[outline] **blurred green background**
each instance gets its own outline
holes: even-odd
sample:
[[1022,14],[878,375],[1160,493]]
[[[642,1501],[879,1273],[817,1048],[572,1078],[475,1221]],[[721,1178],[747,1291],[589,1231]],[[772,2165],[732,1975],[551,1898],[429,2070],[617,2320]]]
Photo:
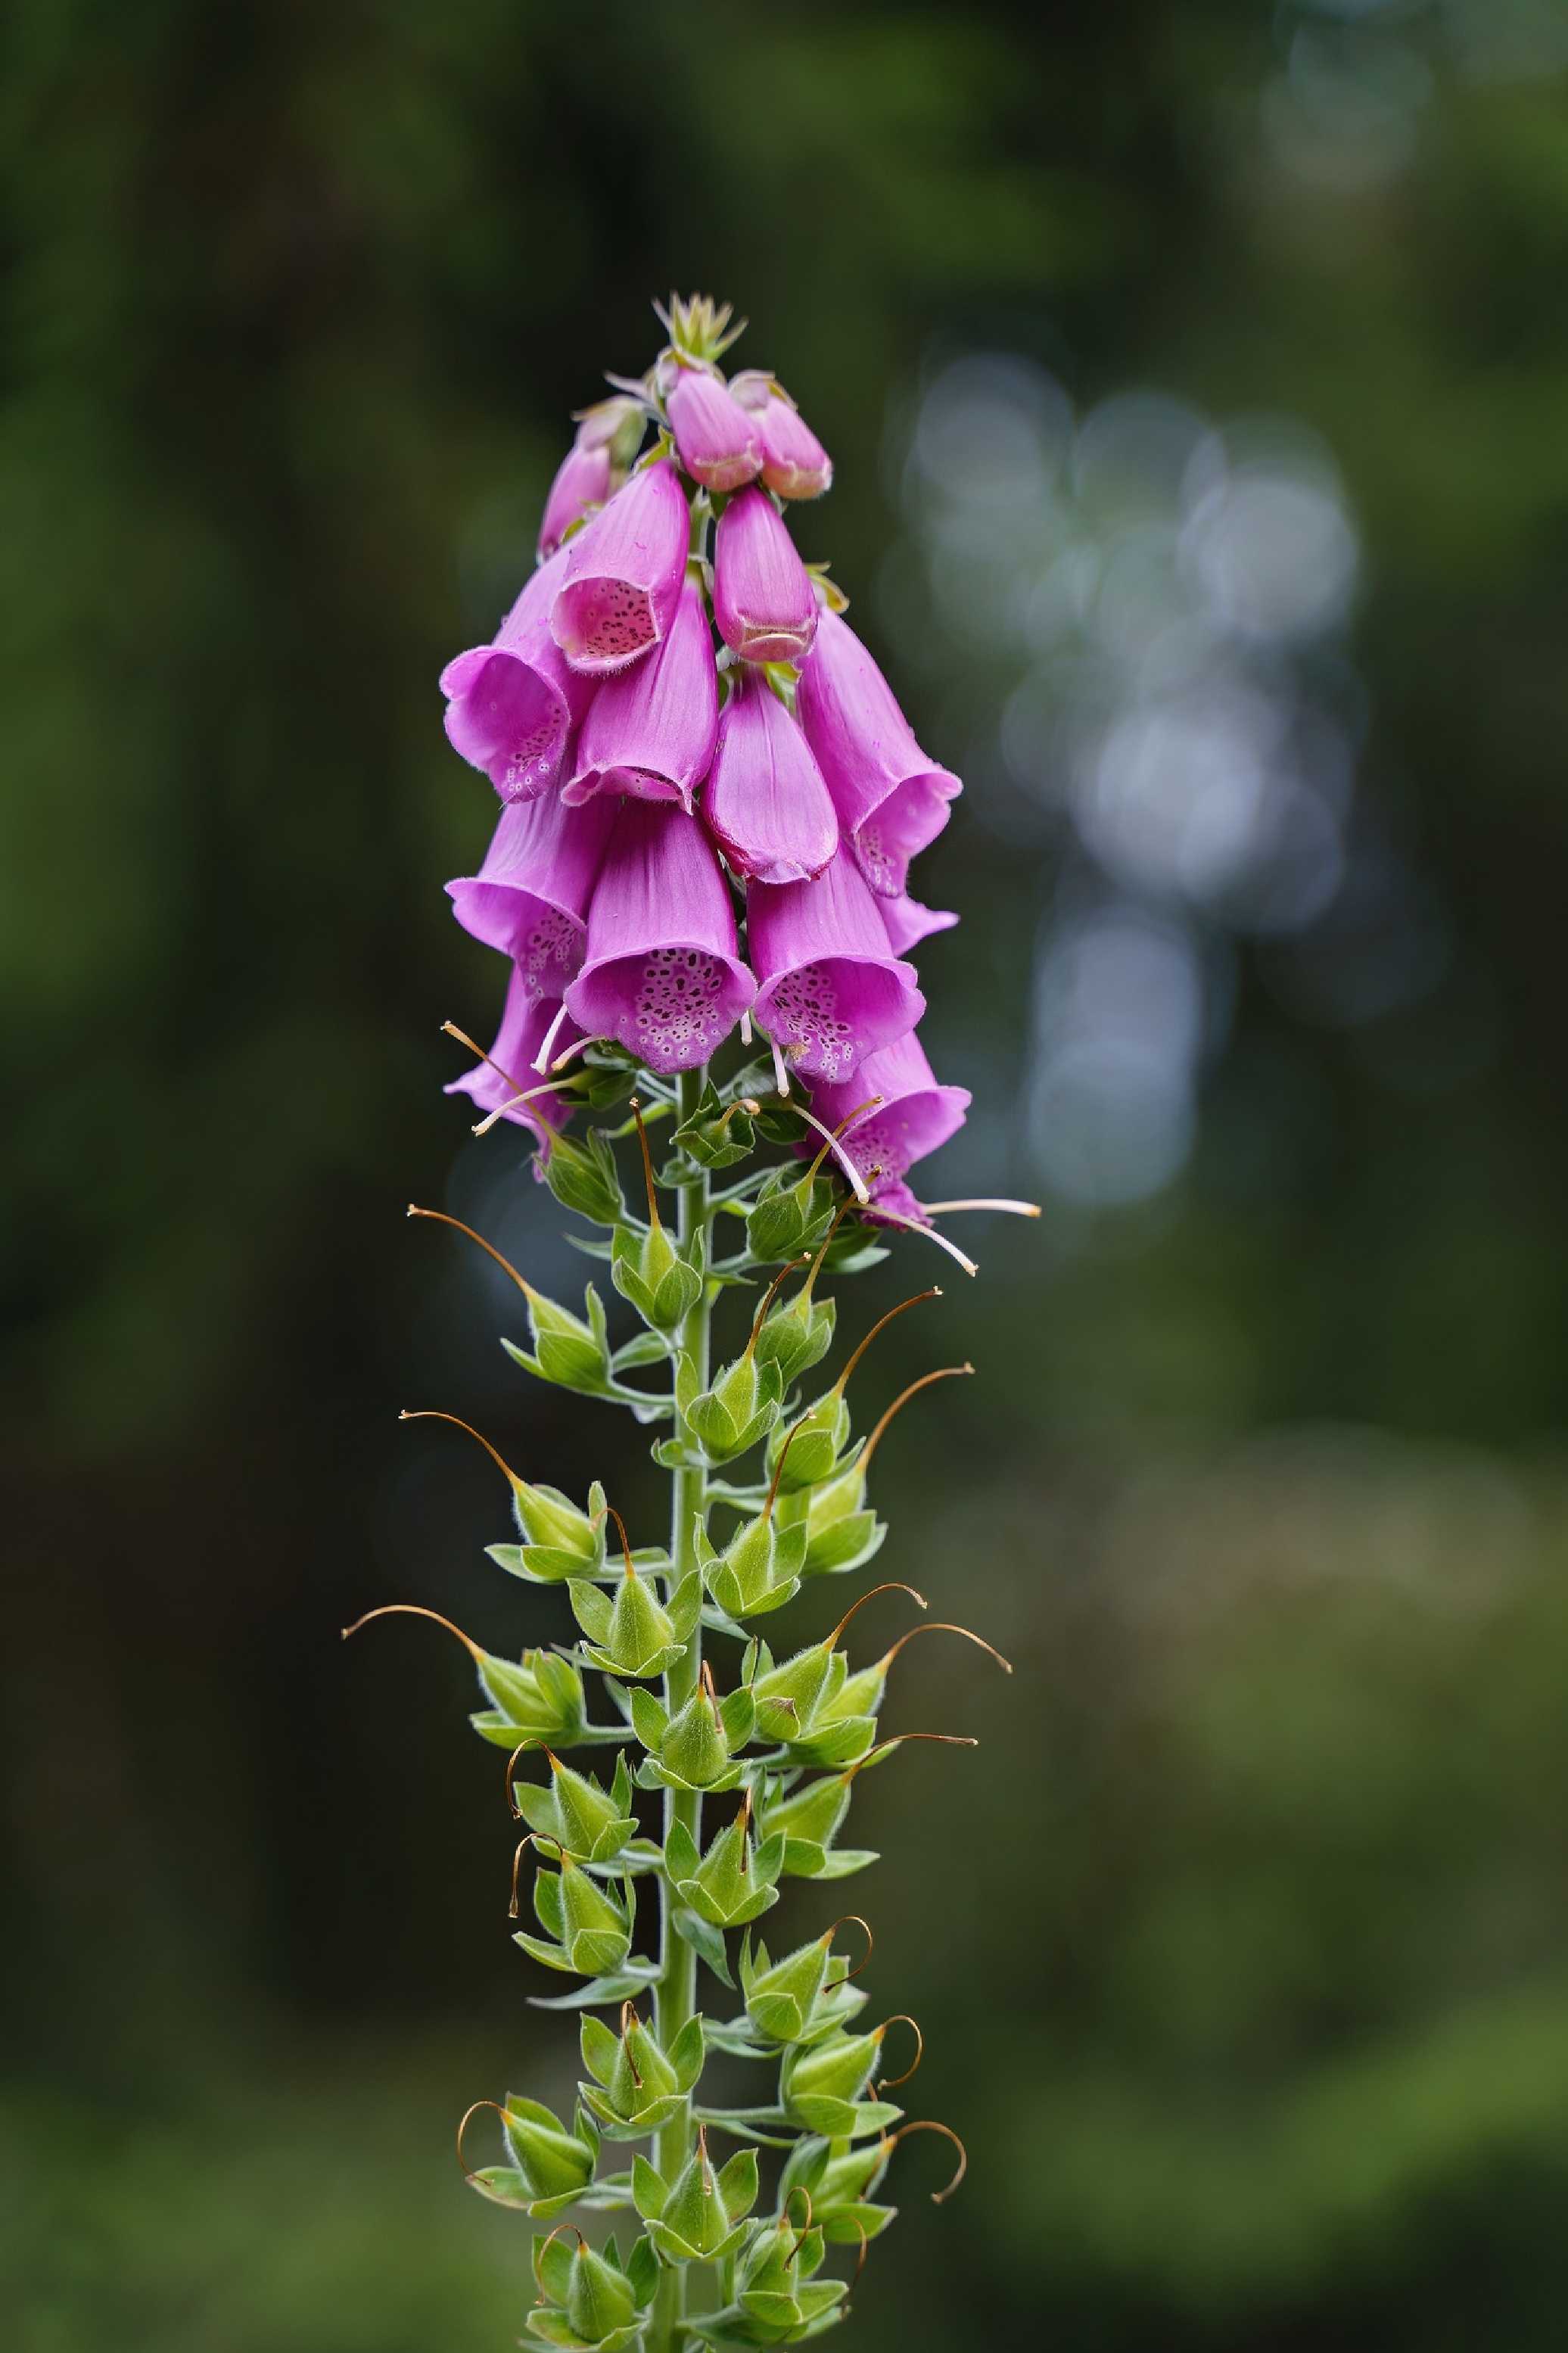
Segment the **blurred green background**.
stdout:
[[[850,2330],[866,2351],[1047,2340],[1098,2353],[1562,2345],[1568,2156],[1568,1772],[1562,931],[1568,529],[1568,15],[1552,0],[1031,7],[521,7],[513,0],[14,0],[4,38],[0,964],[5,1021],[6,2083],[0,2116],[0,2299],[16,2353],[477,2353],[514,2340],[530,2300],[526,2225],[463,2191],[448,2136],[469,2099],[509,2087],[565,2098],[575,2056],[503,1921],[510,1836],[457,1648],[411,1624],[339,1648],[339,1624],[382,1599],[426,1600],[500,1648],[559,1629],[482,1560],[505,1517],[494,1473],[455,1433],[396,1429],[401,1404],[463,1412],[526,1471],[658,1505],[635,1431],[524,1386],[496,1348],[515,1295],[403,1204],[445,1200],[558,1285],[582,1275],[511,1133],[469,1140],[443,1016],[484,1032],[499,999],[491,962],[448,922],[439,883],[477,861],[491,797],[443,744],[435,675],[508,601],[573,409],[654,353],[651,295],[705,287],[751,314],[744,359],[781,369],[839,464],[832,499],[798,520],[966,796],[918,883],[965,923],[922,957],[936,1060],[977,1102],[932,1190],[1033,1193],[1041,1226],[964,1224],[983,1276],[896,1327],[861,1378],[864,1410],[927,1363],[973,1356],[983,1377],[921,1400],[882,1453],[886,1566],[1014,1653],[1014,1682],[932,1641],[900,1662],[889,1725],[984,1733],[978,1756],[915,1749],[863,1785],[878,2001],[919,2014],[930,2048],[913,2113],[950,2118],[972,2150],[967,2189],[933,2217],[942,2147],[910,2142]],[[916,1243],[846,1303],[854,1320],[936,1271]]]

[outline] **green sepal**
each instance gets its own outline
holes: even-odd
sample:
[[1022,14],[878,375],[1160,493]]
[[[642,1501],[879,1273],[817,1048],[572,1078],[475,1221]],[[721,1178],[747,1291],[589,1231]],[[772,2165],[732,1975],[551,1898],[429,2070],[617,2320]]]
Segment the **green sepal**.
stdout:
[[744,2238],[744,2220],[756,2201],[759,2183],[755,2150],[740,2150],[716,2173],[707,2155],[705,2137],[700,2135],[698,2147],[672,2184],[667,2185],[652,2165],[639,2154],[633,2167],[633,2200],[660,2255],[668,2263],[717,2262],[734,2252]]
[[871,2201],[890,2163],[891,2147],[885,2144],[856,2145],[846,2139],[802,2139],[786,2160],[778,2184],[781,2206],[798,2189],[805,2189],[812,2199],[814,2218],[830,2244],[858,2244],[862,2232],[868,2239],[877,2236],[895,2218],[898,2209]]
[[514,1783],[512,1794],[520,1819],[578,1862],[605,1863],[617,1856],[638,1828],[631,1809],[632,1781],[625,1753],[617,1754],[611,1788],[606,1792],[595,1776],[581,1774],[551,1757],[552,1778],[549,1784]]
[[844,1685],[848,1671],[843,1653],[830,1641],[813,1644],[776,1664],[765,1642],[753,1639],[742,1657],[742,1680],[752,1692],[756,1708],[756,1736],[788,1744],[806,1737]]
[[552,2111],[537,2102],[509,2094],[502,2111],[502,2128],[512,2164],[510,2168],[488,2168],[468,2177],[474,2187],[495,2202],[521,2207],[536,2217],[545,2220],[576,2199],[593,2180],[602,2140],[597,2125],[579,2105],[570,2132]]
[[[692,1165],[710,1171],[724,1169],[749,1156],[755,1147],[755,1131],[752,1118],[736,1102],[726,1111],[711,1081],[705,1081],[696,1106],[689,1116],[674,1132],[670,1141]],[[676,1182],[679,1171],[662,1172],[665,1184]]]
[[677,2112],[700,2075],[706,2052],[700,2018],[689,2019],[667,2052],[633,2011],[618,2037],[595,2017],[584,2016],[580,2035],[583,2062],[595,2081],[579,2085],[584,2103],[613,2140],[646,2138]]
[[490,1712],[475,1713],[469,1720],[482,1738],[511,1750],[525,1742],[567,1746],[583,1735],[588,1722],[582,1677],[571,1664],[551,1651],[527,1651],[517,1664],[482,1652],[476,1661],[481,1688],[492,1704]]
[[776,1883],[784,1864],[784,1840],[781,1834],[755,1845],[751,1831],[751,1799],[744,1798],[736,1819],[716,1834],[701,1858],[685,1825],[674,1823],[665,1847],[665,1864],[671,1882],[691,1911],[718,1930],[742,1927],[777,1902]]
[[639,1230],[624,1222],[616,1226],[612,1241],[611,1281],[647,1324],[664,1333],[676,1331],[702,1297],[705,1271],[705,1229],[698,1225],[684,1250],[657,1223]]
[[742,1687],[716,1703],[710,1688],[701,1685],[672,1717],[651,1694],[634,1690],[631,1696],[632,1722],[638,1737],[649,1753],[636,1775],[644,1788],[658,1785],[697,1792],[719,1792],[737,1785],[742,1769],[732,1757],[750,1739],[754,1724],[754,1706]]
[[667,1606],[660,1602],[651,1584],[628,1565],[613,1600],[597,1584],[574,1579],[567,1591],[575,1619],[587,1638],[586,1655],[596,1668],[620,1678],[647,1678],[660,1674],[683,1654],[700,1613],[702,1588],[700,1576],[695,1568],[683,1577]]
[[759,1364],[750,1350],[723,1368],[709,1388],[683,1397],[680,1380],[677,1384],[677,1404],[683,1424],[709,1464],[721,1464],[756,1446],[776,1423],[784,1392],[784,1378],[776,1363]]
[[715,1550],[700,1522],[696,1533],[696,1552],[703,1581],[717,1606],[734,1620],[770,1612],[788,1602],[799,1589],[800,1575],[807,1546],[805,1526],[777,1527],[773,1514],[764,1513],[743,1524],[720,1554]]
[[773,1169],[746,1217],[748,1251],[760,1265],[786,1261],[819,1248],[826,1239],[837,1204],[834,1186],[823,1176],[792,1176],[784,1168]]
[[861,2097],[879,2055],[885,2029],[862,2033],[835,2032],[809,2045],[791,2045],[780,2072],[780,2101],[788,2117],[810,2132],[851,2139],[889,2129],[903,2112],[888,2103]]
[[566,1208],[603,1226],[614,1226],[626,1215],[614,1154],[604,1130],[589,1129],[582,1141],[565,1133],[553,1133],[549,1155],[537,1155],[535,1163],[553,1195]]
[[[850,1419],[847,1400],[836,1390],[829,1390],[786,1429],[780,1427],[771,1436],[765,1462],[770,1478],[776,1471],[781,1494],[795,1494],[818,1485],[849,1469],[865,1451],[862,1440],[848,1453]],[[783,1452],[787,1439],[788,1452]]]
[[560,1874],[540,1870],[535,1877],[534,1907],[548,1937],[544,1940],[520,1931],[513,1939],[532,1957],[552,1969],[595,1978],[619,1970],[629,1955],[635,1914],[635,1894],[631,1877],[624,1877],[622,1903],[568,1854],[563,1854]]
[[585,1394],[605,1395],[609,1388],[611,1361],[603,1302],[591,1283],[584,1292],[585,1321],[530,1288],[527,1300],[532,1354],[504,1339],[502,1345],[513,1361],[547,1382]]
[[561,2240],[534,2240],[533,2268],[545,2299],[528,2315],[530,2333],[550,2345],[571,2349],[571,2353],[621,2353],[639,2337],[657,2284],[657,2258],[649,2246],[647,2261],[639,2260],[639,2251],[648,2243],[642,2239],[624,2269],[613,2237],[601,2251],[595,2251],[580,2239],[574,2250]]
[[658,1985],[664,1972],[658,1961],[632,1958],[619,1969],[598,1978],[563,1995],[548,1997],[533,1995],[528,1996],[529,2006],[548,2011],[567,2011],[622,2001]]
[[823,1300],[798,1297],[767,1315],[758,1334],[754,1351],[760,1362],[775,1364],[786,1390],[826,1355],[832,1345],[837,1321],[836,1302],[830,1297]]
[[774,1963],[760,1938],[753,1949],[749,1935],[742,1942],[738,1963],[748,2023],[763,2041],[783,2044],[816,2042],[844,2025],[864,2004],[864,1994],[847,1983],[848,1961],[831,1951],[832,1928],[819,1939],[798,1947]]

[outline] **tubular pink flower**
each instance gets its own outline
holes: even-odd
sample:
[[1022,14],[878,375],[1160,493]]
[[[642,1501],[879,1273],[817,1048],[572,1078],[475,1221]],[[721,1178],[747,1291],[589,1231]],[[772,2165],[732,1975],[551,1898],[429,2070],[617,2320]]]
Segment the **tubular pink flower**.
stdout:
[[753,485],[739,492],[728,504],[716,527],[714,563],[714,614],[724,641],[746,661],[802,663],[811,649],[817,629],[817,605],[810,580],[782,516],[766,492]]
[[695,789],[709,771],[719,723],[714,651],[701,587],[689,577],[664,641],[634,667],[605,681],[595,695],[580,731],[563,798],[574,805],[604,794],[677,802],[689,814]]
[[567,532],[590,508],[605,506],[611,493],[612,453],[607,440],[585,447],[580,436],[559,466],[547,495],[540,529],[538,546],[541,558],[550,556],[559,548]]
[[891,899],[905,892],[909,860],[934,839],[948,821],[948,805],[963,788],[958,777],[931,763],[921,751],[890,689],[868,651],[839,616],[824,608],[813,657],[802,672],[797,693],[797,716],[818,763],[862,871],[875,891]]
[[742,666],[733,674],[730,696],[720,716],[717,745],[703,797],[703,815],[733,871],[749,880],[772,885],[805,881],[821,872],[837,849],[838,826],[832,800],[801,731],[763,675]]
[[730,492],[756,479],[763,460],[756,424],[728,390],[719,375],[705,369],[680,367],[667,396],[666,406],[681,467],[694,480],[711,491]]
[[629,799],[621,801],[589,911],[586,961],[565,997],[572,1018],[590,1036],[615,1039],[659,1074],[691,1068],[709,1059],[751,1004],[756,984],[739,956],[731,897],[712,849],[696,819],[669,805]]
[[764,486],[787,500],[809,500],[822,495],[830,488],[833,477],[832,461],[787,395],[766,373],[749,371],[734,378],[730,388],[734,399],[753,417],[760,436],[763,453],[762,479]]
[[613,804],[605,800],[577,809],[552,796],[503,811],[478,875],[453,880],[446,885],[458,920],[474,937],[514,959],[520,987],[535,997],[561,998],[582,964],[587,906],[602,860],[613,815]]
[[[534,1060],[552,1024],[558,1023],[552,1050],[560,1052],[583,1036],[569,1018],[562,1018],[560,1003],[535,994],[522,970],[513,965],[500,1028],[489,1058],[445,1087],[446,1094],[466,1093],[483,1113],[493,1113],[504,1105],[503,1117],[531,1131],[539,1142],[542,1158],[548,1158],[552,1131],[564,1125],[575,1106],[570,1093],[543,1092]],[[531,1101],[513,1103],[511,1097],[530,1093]]]
[[535,572],[503,620],[493,644],[462,652],[445,667],[438,683],[448,702],[444,722],[448,739],[462,756],[487,776],[505,801],[524,800],[547,791],[556,783],[573,727],[584,710],[591,689],[571,670],[552,635],[546,616],[563,577],[563,559],[556,556]]
[[599,513],[562,550],[562,580],[550,607],[550,628],[572,669],[603,677],[628,666],[665,637],[674,617],[684,579],[689,536],[689,513],[675,469],[667,459],[636,470]]
[[847,1129],[843,1140],[869,1185],[874,1208],[879,1204],[896,1214],[924,1223],[926,1213],[903,1181],[911,1166],[938,1149],[962,1126],[972,1099],[968,1089],[940,1084],[912,1029],[892,1044],[868,1056],[847,1083],[837,1080],[812,1088],[811,1108],[825,1124],[835,1127],[870,1096],[881,1096],[881,1103]]
[[883,898],[879,902],[891,947],[897,955],[908,955],[914,947],[931,935],[955,927],[960,919],[955,912],[932,910],[904,893],[895,898]]
[[792,1065],[815,1082],[847,1083],[868,1057],[910,1030],[926,1009],[914,968],[892,956],[878,904],[847,852],[841,848],[815,880],[777,886],[753,883],[747,896],[748,946],[760,984],[753,1016],[759,1027],[788,1053]]

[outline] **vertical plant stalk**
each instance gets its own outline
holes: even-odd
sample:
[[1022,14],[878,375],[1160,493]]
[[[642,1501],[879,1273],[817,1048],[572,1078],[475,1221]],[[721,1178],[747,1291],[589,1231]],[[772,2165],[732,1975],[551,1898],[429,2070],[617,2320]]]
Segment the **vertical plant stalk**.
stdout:
[[[659,2040],[667,2050],[697,2010],[697,1952],[676,1930],[673,1918],[676,1898],[667,1870],[658,1872],[661,1977],[656,1991],[656,2018]],[[700,1467],[671,1472],[670,1554],[675,1582],[697,1566],[696,1526],[707,1524],[706,1473]],[[648,2353],[670,2353],[684,2309],[686,2268],[671,2265],[661,2274],[648,2332]],[[706,1283],[677,1335],[679,1347],[692,1358],[700,1388],[708,1387],[711,1362],[711,1303]],[[689,2095],[660,2131],[657,2142],[658,2168],[668,2181],[677,2178],[694,2145]],[[664,1701],[672,1716],[698,1690],[703,1660],[700,1620],[682,1657],[674,1662],[664,1676]],[[710,1215],[710,1179],[705,1166],[679,1191],[678,1215],[678,1239],[684,1250],[700,1227],[706,1246]],[[663,1833],[666,1847],[678,1823],[701,1849],[701,1796],[696,1791],[668,1788],[664,1796]],[[679,1117],[683,1122],[694,1116],[706,1080],[705,1068],[679,1075]]]

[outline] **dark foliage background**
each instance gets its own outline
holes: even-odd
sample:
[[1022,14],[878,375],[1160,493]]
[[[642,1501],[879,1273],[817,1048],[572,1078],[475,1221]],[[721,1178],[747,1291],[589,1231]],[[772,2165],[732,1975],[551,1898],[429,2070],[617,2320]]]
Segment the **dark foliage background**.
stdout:
[[[976,1758],[915,1751],[867,1783],[878,1996],[920,2014],[931,2052],[917,2109],[961,2125],[973,2155],[963,2200],[930,2216],[936,2143],[898,2161],[906,2223],[874,2253],[853,2322],[866,2348],[1027,2340],[1090,2353],[1560,2344],[1568,2188],[1561,944],[1568,606],[1568,24],[1554,2],[546,9],[512,0],[17,0],[7,12],[0,238],[9,2065],[0,2110],[0,2266],[17,2353],[475,2353],[512,2340],[529,2302],[526,2229],[467,2196],[449,2156],[468,2098],[509,2085],[564,2097],[569,2039],[523,2002],[531,1972],[506,1941],[507,1827],[458,1653],[408,1628],[343,1653],[336,1628],[362,1606],[416,1597],[498,1644],[547,1630],[479,1548],[503,1531],[493,1474],[451,1434],[399,1431],[403,1403],[478,1420],[526,1469],[653,1505],[636,1434],[523,1389],[494,1344],[512,1296],[405,1200],[444,1200],[525,1255],[542,1282],[581,1271],[510,1139],[475,1145],[440,1086],[495,1008],[488,961],[448,923],[438,887],[477,857],[489,796],[445,749],[433,681],[508,596],[568,413],[653,349],[648,297],[705,286],[750,312],[746,355],[784,371],[838,459],[833,499],[803,527],[830,554],[924,733],[971,781],[922,878],[965,927],[930,953],[949,1074],[976,1088],[950,1188],[1040,1192],[1041,1227],[970,1229],[982,1279],[896,1328],[864,1403],[925,1363],[972,1356],[984,1377],[924,1401],[883,1454],[895,1547],[885,1556],[1016,1654],[1010,1685],[919,1645],[890,1716],[983,1733]],[[1162,976],[1199,977],[1188,1094],[1052,1093],[1057,954],[1086,902],[1095,812],[1058,789],[1082,668],[1036,619],[943,617],[942,534],[978,522],[984,586],[1004,616],[1049,564],[984,505],[1008,470],[986,401],[941,406],[965,354],[1028,408],[1103,417],[1108,396],[1152,389],[1330,462],[1354,584],[1275,694],[1320,694],[1355,751],[1343,883],[1287,934],[1127,881],[1116,899],[1154,963],[1116,965],[1110,1011],[1141,1038]],[[907,452],[928,426],[955,509],[933,521]]]

